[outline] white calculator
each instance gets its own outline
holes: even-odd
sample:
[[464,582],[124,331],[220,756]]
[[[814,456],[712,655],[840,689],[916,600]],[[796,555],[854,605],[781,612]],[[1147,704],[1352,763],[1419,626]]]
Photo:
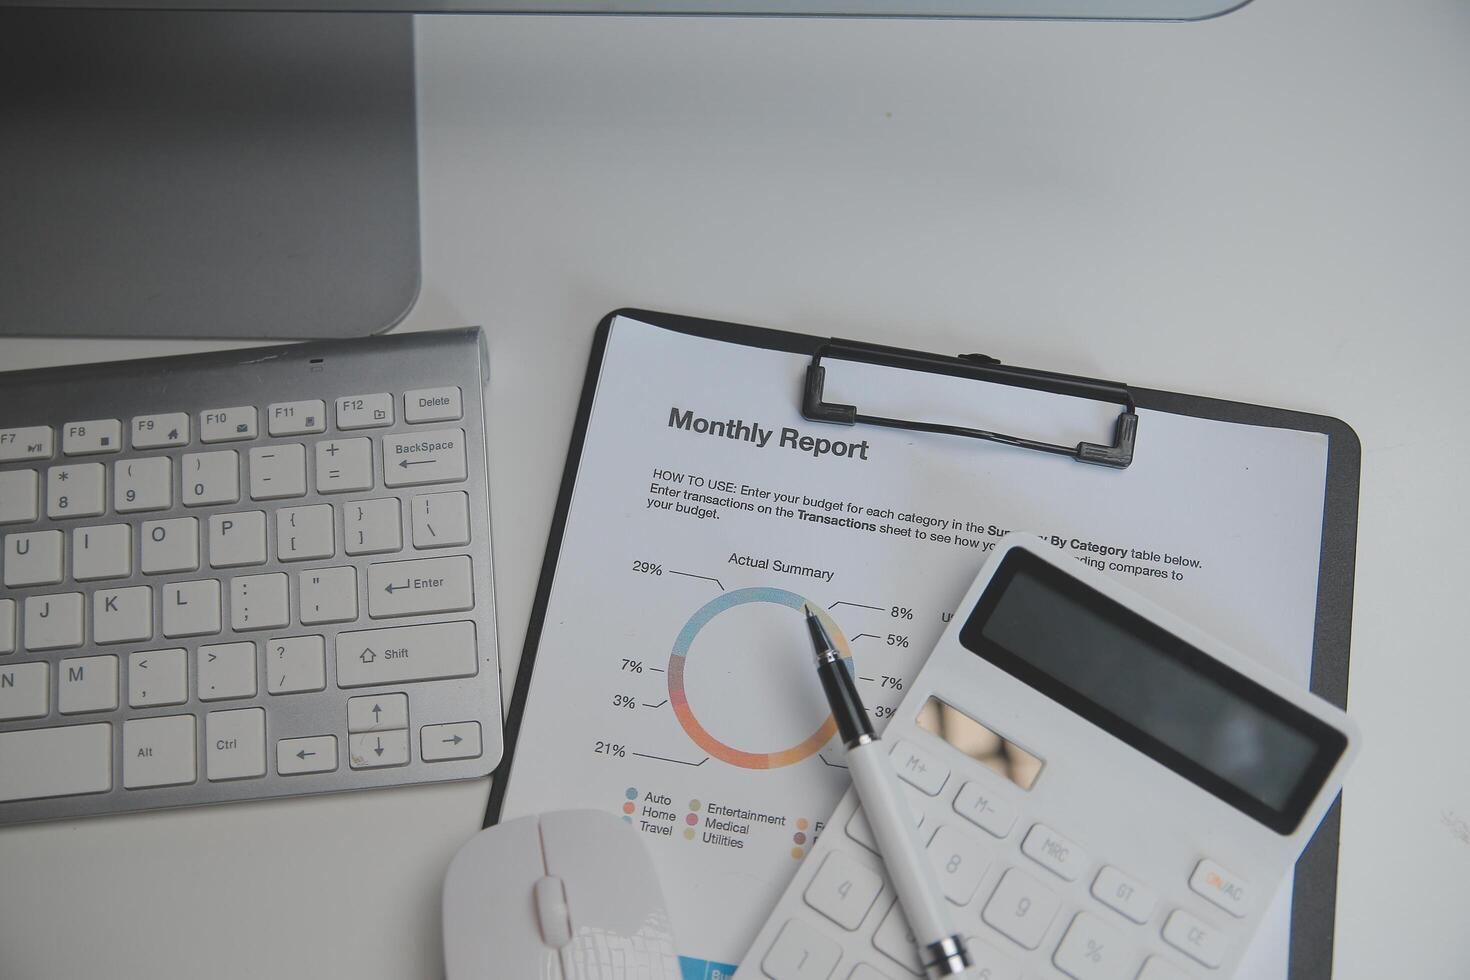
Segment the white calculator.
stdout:
[[[1346,714],[1032,536],[1012,534],[990,558],[883,734],[956,926],[967,939],[975,965],[965,976],[993,980],[1226,980],[1232,976],[1267,908],[1336,796],[1360,737]],[[921,975],[919,959],[855,795],[848,791],[740,966],[740,977],[782,980],[900,980]]]

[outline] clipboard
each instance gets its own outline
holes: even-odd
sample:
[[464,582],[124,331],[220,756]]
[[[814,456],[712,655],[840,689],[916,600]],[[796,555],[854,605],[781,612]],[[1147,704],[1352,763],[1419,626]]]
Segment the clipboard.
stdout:
[[[625,317],[677,333],[744,346],[797,354],[811,358],[803,388],[792,393],[809,421],[856,427],[874,425],[937,433],[1071,457],[1078,464],[1127,468],[1136,445],[1148,436],[1137,431],[1137,409],[1212,420],[1326,435],[1328,442],[1310,684],[1312,692],[1341,708],[1346,708],[1361,454],[1358,435],[1343,421],[1325,416],[1147,388],[1008,365],[981,354],[950,356],[626,307],[605,315],[596,330],[504,733],[505,754],[494,775],[484,823],[491,827],[500,817],[528,697],[597,386],[614,319]],[[1112,432],[1073,446],[1045,443],[993,430],[866,414],[859,406],[825,401],[825,366],[841,359],[1115,403],[1119,408]],[[1289,966],[1289,980],[1327,980],[1331,977],[1342,799],[1338,799],[1297,864],[1292,902]]]

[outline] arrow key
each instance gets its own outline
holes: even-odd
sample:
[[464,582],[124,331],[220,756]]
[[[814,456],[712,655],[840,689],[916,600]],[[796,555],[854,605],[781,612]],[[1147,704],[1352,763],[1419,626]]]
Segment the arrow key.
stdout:
[[348,732],[353,733],[372,732],[394,730],[406,730],[408,726],[408,708],[407,695],[402,693],[391,693],[364,697],[356,697],[348,699]]
[[427,762],[480,757],[482,752],[481,729],[478,722],[455,723],[423,726],[420,730],[421,738],[420,757]]
[[337,740],[335,736],[326,735],[277,740],[277,772],[282,776],[335,771],[337,767]]
[[409,759],[408,732],[403,730],[349,734],[349,760],[352,769],[360,769],[408,765]]

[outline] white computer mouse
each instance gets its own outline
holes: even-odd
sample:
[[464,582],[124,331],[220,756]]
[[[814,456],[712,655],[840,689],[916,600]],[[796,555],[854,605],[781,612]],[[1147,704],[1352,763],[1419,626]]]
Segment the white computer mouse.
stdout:
[[597,810],[565,810],[512,820],[479,832],[457,852],[448,869],[443,890],[443,925],[447,980],[680,980],[679,966],[669,919],[657,874],[637,831],[616,816]]

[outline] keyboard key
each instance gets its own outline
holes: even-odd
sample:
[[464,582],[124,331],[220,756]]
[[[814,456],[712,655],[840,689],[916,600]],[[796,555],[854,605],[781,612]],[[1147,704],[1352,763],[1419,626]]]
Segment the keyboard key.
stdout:
[[446,558],[421,559],[369,565],[368,597],[369,616],[379,618],[464,610],[472,608],[474,603],[469,556],[455,556]]
[[972,968],[963,975],[976,980],[1021,980],[1022,974],[1012,960],[1002,954],[989,943],[977,937],[971,936],[966,939],[966,947],[971,956]]
[[914,939],[899,904],[894,901],[873,936],[873,945],[879,951],[910,974],[917,976],[921,975],[922,969]]
[[394,420],[392,395],[386,393],[347,396],[338,398],[335,404],[338,428],[346,430],[386,426],[392,425]]
[[970,781],[961,788],[953,803],[954,811],[993,836],[1003,838],[1009,834],[1016,820],[1017,812],[1014,806],[981,784]]
[[989,924],[1030,951],[1036,949],[1059,908],[1059,901],[1055,895],[1028,875],[1012,867],[1005,872],[998,887],[982,912],[982,918]]
[[112,725],[105,723],[55,727],[37,730],[0,732],[0,802],[107,792],[112,788]]
[[1091,887],[1092,896],[1138,924],[1146,923],[1153,913],[1156,901],[1153,892],[1137,880],[1110,866],[1105,866],[1097,875]]
[[99,515],[105,511],[105,467],[100,463],[85,463],[51,467],[47,474],[47,516],[53,519],[67,519]]
[[337,738],[331,735],[324,735],[278,740],[276,771],[282,776],[335,771],[337,767]]
[[166,455],[135,460],[119,461],[114,465],[114,509],[120,513],[168,509],[172,504],[172,462]]
[[465,621],[338,633],[336,646],[337,684],[344,688],[474,675],[479,670],[475,623]]
[[356,569],[350,566],[331,568],[315,569],[302,573],[298,583],[300,599],[299,617],[302,623],[308,625],[355,620],[358,616]]
[[0,462],[9,462],[33,460],[50,458],[54,452],[54,432],[48,425],[31,427],[0,429]]
[[315,475],[317,490],[321,493],[331,493],[368,490],[373,487],[372,453],[371,440],[364,438],[354,438],[319,442],[315,446]]
[[476,722],[462,722],[421,727],[421,745],[420,756],[424,762],[444,761],[456,759],[477,758],[482,754],[482,740],[480,724]]
[[1065,880],[1074,881],[1090,862],[1087,855],[1076,845],[1039,822],[1031,828],[1022,845],[1023,853]]
[[349,698],[348,703],[348,732],[354,733],[400,729],[408,729],[408,703],[406,694],[391,693],[375,696]]
[[868,913],[883,887],[883,880],[879,873],[859,863],[849,855],[839,851],[829,852],[804,892],[804,899],[809,906],[846,930],[855,931]]
[[1076,980],[1135,980],[1136,954],[1120,934],[1096,918],[1086,913],[1079,913],[1074,918],[1053,957],[1053,963],[1063,972]]
[[1156,956],[1149,958],[1136,980],[1191,980],[1189,975],[1166,961]]
[[459,420],[462,416],[461,389],[457,386],[440,387],[410,390],[404,393],[404,420],[409,423],[418,423]]
[[255,696],[257,690],[255,645],[249,641],[224,644],[202,645],[197,650],[196,675],[198,679],[198,696],[201,701],[213,701]]
[[1242,918],[1251,912],[1253,891],[1245,881],[1212,860],[1204,859],[1198,863],[1189,881],[1192,890],[1237,918]]
[[125,577],[132,574],[132,528],[125,523],[76,528],[72,533],[72,577],[78,581]]
[[829,980],[842,954],[840,945],[802,920],[792,919],[783,926],[775,942],[762,959],[761,970],[772,980]]
[[209,518],[209,565],[218,568],[263,564],[267,559],[266,534],[266,517],[263,511],[247,511],[247,512],[213,515]]
[[951,827],[941,826],[929,842],[927,851],[941,890],[950,902],[963,906],[971,901],[990,862],[985,852],[977,842]]
[[468,494],[460,490],[441,493],[419,495],[412,498],[410,506],[412,518],[412,533],[414,548],[423,549],[468,545],[470,539]]
[[269,432],[271,436],[281,436],[320,433],[324,431],[326,426],[326,413],[324,401],[319,400],[300,401],[270,404],[267,409]]
[[358,555],[400,551],[402,547],[400,504],[396,497],[353,501],[343,506],[344,545],[347,555]]
[[265,772],[265,711],[261,708],[242,709],[210,712],[206,718],[206,773],[210,782],[263,776]]
[[356,769],[377,768],[408,765],[409,759],[408,732],[403,730],[349,734],[349,757],[351,768]]
[[187,413],[161,414],[137,416],[132,419],[131,426],[133,448],[138,450],[183,446],[189,442],[190,434],[190,419]]
[[63,593],[50,595],[28,597],[25,601],[25,642],[28,650],[47,650],[80,646],[84,638],[83,626],[84,606],[82,593]]
[[39,516],[39,476],[36,470],[24,469],[0,472],[0,524],[22,523],[36,520]]
[[12,533],[5,536],[3,581],[5,586],[14,588],[58,583],[62,581],[63,563],[63,535],[61,531],[48,530],[35,532]]
[[123,786],[129,789],[188,784],[197,780],[196,752],[196,719],[192,714],[177,715],[128,720],[123,725]]
[[464,431],[456,428],[421,431],[402,435],[384,435],[383,440],[384,483],[390,487],[461,481],[467,478]]
[[208,410],[200,413],[201,422],[200,433],[201,442],[212,443],[254,439],[257,435],[257,414],[254,406],[240,406],[229,408]]
[[146,707],[181,704],[188,700],[187,667],[187,651],[181,648],[133,652],[128,661],[129,704],[133,707]]
[[895,770],[901,778],[929,796],[936,796],[942,789],[949,776],[949,768],[907,740],[900,739],[890,753]]
[[14,599],[0,598],[0,655],[15,653],[16,647],[16,637],[15,633],[16,617],[16,604]]
[[44,717],[49,711],[49,664],[44,661],[9,665],[0,669],[0,721]]
[[199,568],[198,522],[195,517],[143,522],[141,528],[141,569],[146,574],[157,574],[180,571],[193,571]]
[[298,443],[250,449],[249,455],[250,477],[250,497],[256,500],[266,500],[305,496],[306,490],[305,446]]
[[100,644],[127,642],[150,639],[153,635],[152,590],[146,586],[96,591],[93,595],[93,634],[95,643]]
[[325,688],[325,645],[323,636],[311,635],[273,639],[266,643],[266,676],[268,693],[275,695],[320,691]]
[[281,572],[237,577],[231,580],[231,626],[236,632],[280,628],[290,623],[289,606],[289,584],[287,576]]
[[203,506],[226,503],[235,503],[240,499],[238,454],[233,449],[213,452],[184,454],[182,458],[182,499],[185,506]]
[[68,456],[113,453],[121,451],[121,422],[116,419],[98,419],[87,421],[67,423],[63,428],[63,453]]
[[1218,968],[1223,961],[1225,952],[1224,934],[1184,910],[1174,910],[1165,922],[1162,932],[1164,940],[1193,959],[1211,969]]
[[277,542],[277,553],[280,560],[285,561],[307,560],[334,557],[335,552],[334,519],[331,504],[321,504],[310,506],[280,509],[276,514]]
[[218,633],[221,627],[221,593],[219,580],[207,580],[170,583],[162,586],[162,631],[164,636],[171,637],[195,636]]

